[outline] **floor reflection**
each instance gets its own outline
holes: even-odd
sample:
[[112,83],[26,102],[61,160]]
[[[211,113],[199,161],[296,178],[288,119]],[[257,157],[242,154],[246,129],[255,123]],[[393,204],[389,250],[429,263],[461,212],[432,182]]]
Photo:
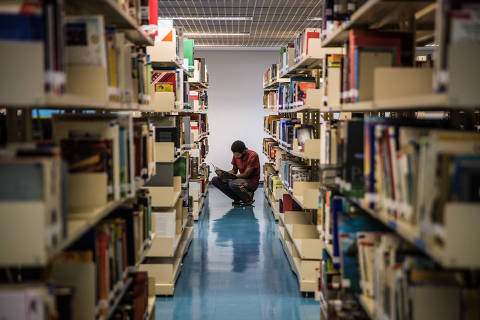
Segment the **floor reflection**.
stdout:
[[184,266],[178,280],[173,298],[156,298],[156,319],[161,320],[203,319],[226,320],[244,319],[253,320],[258,319],[319,320],[320,306],[312,298],[303,298],[299,291],[298,282],[290,267],[277,234],[277,227],[267,202],[264,198],[263,189],[257,190],[255,197],[255,208],[232,208],[231,201],[212,187],[204,211],[195,225],[194,237],[189,251],[184,260]]
[[214,220],[212,231],[217,235],[216,242],[217,246],[230,246],[233,248],[232,271],[239,273],[244,272],[248,267],[253,268],[258,268],[259,254],[260,238],[259,225],[254,213],[253,207],[247,207],[243,208],[232,208],[224,215],[221,218]]

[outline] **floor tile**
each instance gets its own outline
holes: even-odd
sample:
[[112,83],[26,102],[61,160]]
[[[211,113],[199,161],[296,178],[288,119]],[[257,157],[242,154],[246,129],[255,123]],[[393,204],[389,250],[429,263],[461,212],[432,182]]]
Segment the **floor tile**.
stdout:
[[189,251],[184,260],[184,266],[177,282],[174,298],[156,298],[156,319],[161,320],[206,319],[223,320],[247,319],[251,320],[258,319],[319,320],[320,305],[311,298],[305,298],[299,291],[297,278],[290,268],[277,234],[277,227],[268,204],[263,195],[263,189],[259,188],[255,196],[255,207],[245,208],[232,208],[231,201],[212,186],[209,191],[204,211],[195,225],[194,238]]

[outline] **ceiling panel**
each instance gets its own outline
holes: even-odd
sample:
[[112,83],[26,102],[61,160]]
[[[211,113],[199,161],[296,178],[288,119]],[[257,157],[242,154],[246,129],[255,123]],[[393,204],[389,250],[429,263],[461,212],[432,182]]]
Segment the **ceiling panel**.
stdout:
[[[320,0],[226,0],[198,0],[194,1],[174,0],[159,0],[159,16],[167,18],[180,17],[247,17],[251,20],[189,20],[175,19],[173,25],[183,27],[185,33],[206,33],[211,35],[191,35],[187,37],[194,39],[196,46],[234,46],[257,47],[277,47],[291,42],[300,31],[307,27],[320,27],[320,21],[310,20],[320,16]],[[212,35],[216,33],[242,34],[244,35]]]

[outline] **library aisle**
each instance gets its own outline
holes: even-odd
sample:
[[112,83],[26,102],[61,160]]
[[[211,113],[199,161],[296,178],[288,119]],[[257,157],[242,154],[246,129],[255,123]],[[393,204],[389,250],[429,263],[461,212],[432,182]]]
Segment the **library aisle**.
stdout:
[[298,289],[298,282],[283,251],[281,243],[276,234],[277,227],[269,206],[265,200],[262,188],[257,189],[255,196],[255,206],[248,208],[232,208],[230,200],[224,196],[215,188],[211,187],[204,210],[197,224],[191,247],[183,262],[183,268],[176,285],[174,298],[164,298],[158,297],[156,301],[157,319],[173,320],[192,319],[287,319],[291,320],[300,319],[319,319],[319,305],[312,297],[304,298]]

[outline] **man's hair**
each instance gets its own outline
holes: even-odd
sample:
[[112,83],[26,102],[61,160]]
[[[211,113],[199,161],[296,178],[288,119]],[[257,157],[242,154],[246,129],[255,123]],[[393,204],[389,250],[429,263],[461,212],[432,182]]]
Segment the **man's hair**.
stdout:
[[243,153],[246,149],[245,145],[242,141],[238,140],[234,142],[233,143],[231,146],[231,150],[234,154],[236,152],[240,153]]

